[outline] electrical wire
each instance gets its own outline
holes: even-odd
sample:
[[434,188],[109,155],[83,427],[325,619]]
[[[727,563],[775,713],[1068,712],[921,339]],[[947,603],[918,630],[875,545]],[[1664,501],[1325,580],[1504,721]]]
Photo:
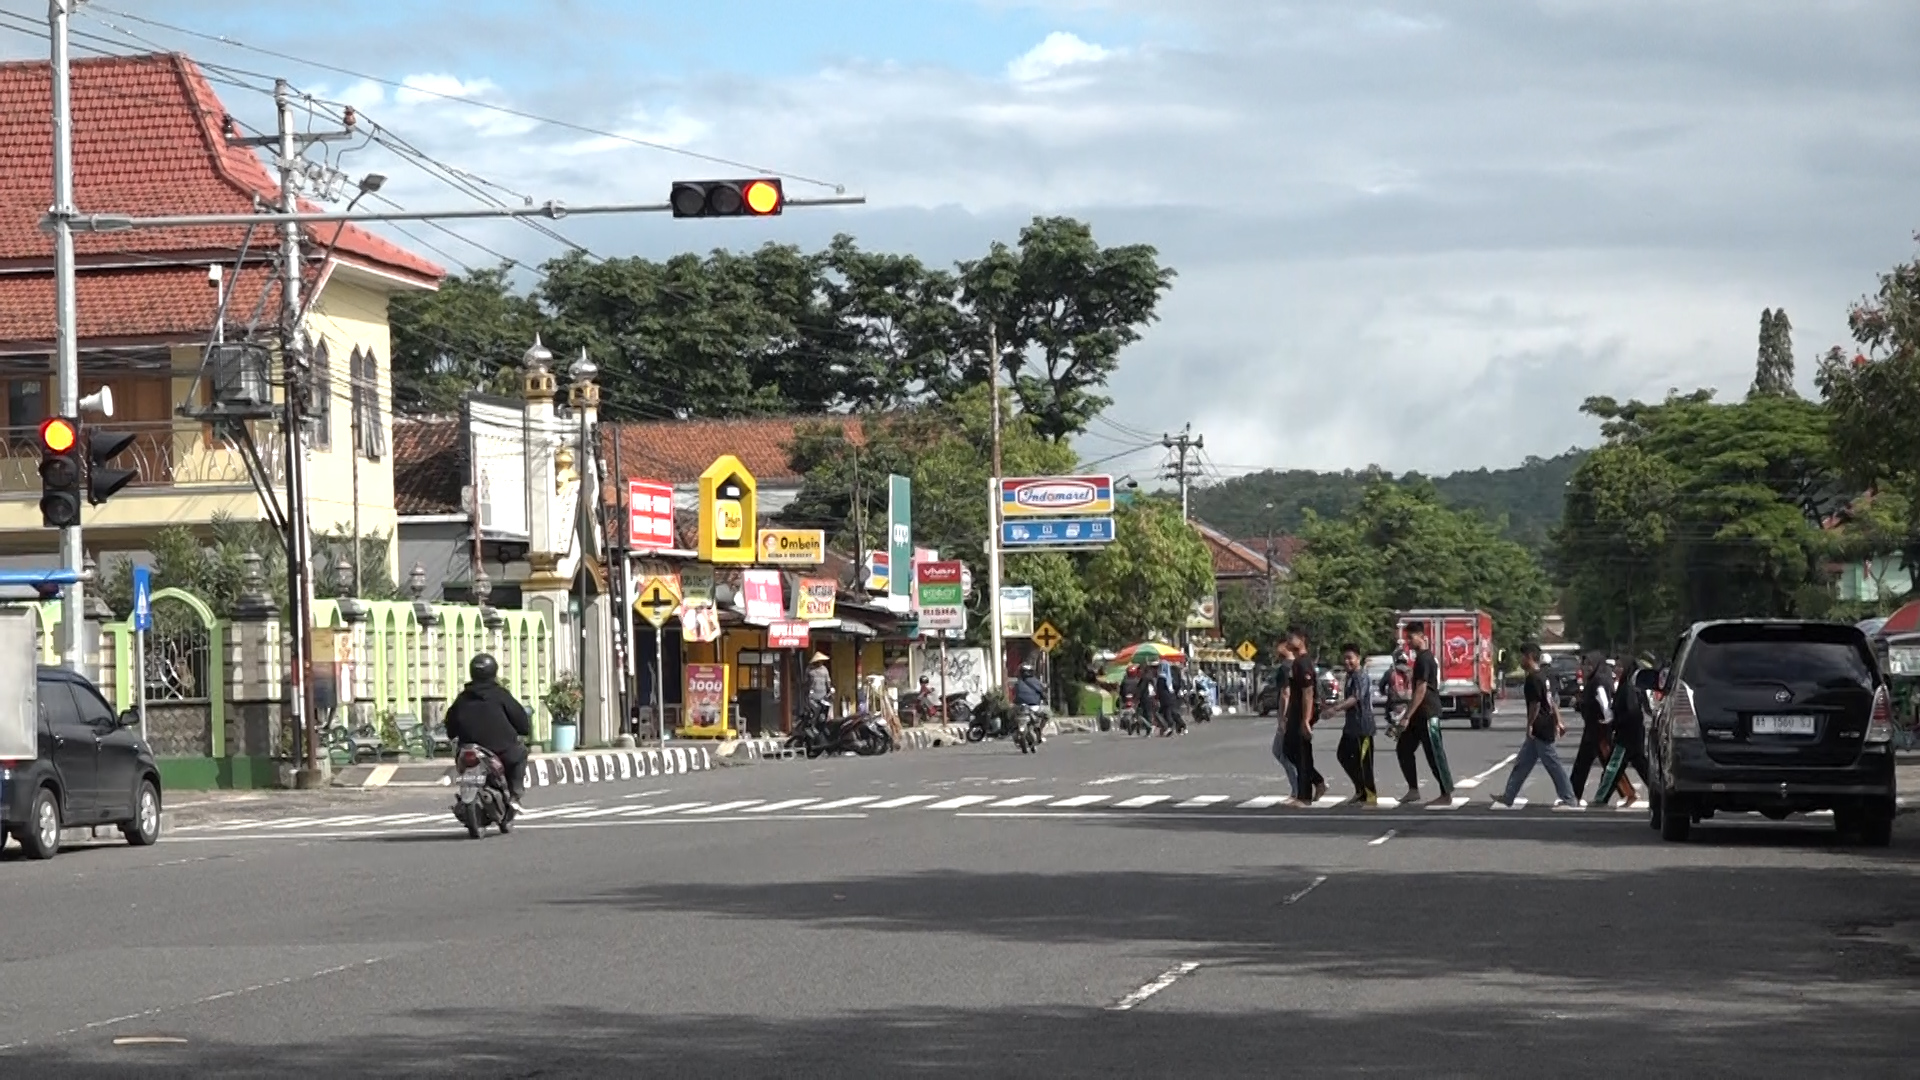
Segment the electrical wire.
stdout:
[[804,175],[681,148],[459,95],[432,90],[412,84],[246,43],[225,35],[207,34],[105,7],[82,11],[97,20],[96,12],[191,37],[388,87],[437,98],[538,123],[724,166],[791,179],[844,194],[844,186]]

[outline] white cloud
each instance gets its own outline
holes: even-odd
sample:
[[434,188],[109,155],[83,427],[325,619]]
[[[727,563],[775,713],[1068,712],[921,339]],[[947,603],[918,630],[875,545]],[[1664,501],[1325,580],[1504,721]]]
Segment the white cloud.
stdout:
[[1115,55],[1111,50],[1085,41],[1070,32],[1057,31],[1050,34],[1037,45],[1010,63],[1007,70],[1008,77],[1017,83],[1033,83],[1043,81],[1070,69],[1080,68],[1106,60]]
[[404,86],[396,94],[396,100],[403,104],[414,105],[453,98],[480,98],[500,89],[492,80],[485,78],[463,80],[454,75],[425,73],[406,76],[400,80]]
[[[1327,0],[1273,6],[1237,0],[1116,0],[1132,12],[1187,19],[1179,33],[1108,48],[1061,31],[998,72],[972,76],[952,67],[842,59],[812,78],[546,83],[417,75],[410,85],[504,103],[659,144],[846,184],[872,201],[856,210],[792,212],[775,222],[693,224],[653,218],[578,218],[556,226],[604,255],[669,253],[776,239],[814,245],[843,230],[873,248],[911,251],[936,264],[973,256],[1043,212],[1088,219],[1102,243],[1153,243],[1180,275],[1157,323],[1126,356],[1112,388],[1119,423],[1159,433],[1192,421],[1221,465],[1446,469],[1510,463],[1596,437],[1576,407],[1586,395],[1660,395],[1670,386],[1716,385],[1737,395],[1750,378],[1759,309],[1785,305],[1794,320],[1803,388],[1819,350],[1845,337],[1845,307],[1894,262],[1910,257],[1920,217],[1909,179],[1920,172],[1920,117],[1883,104],[1920,98],[1920,76],[1901,44],[1920,38],[1920,8],[1907,0],[1859,0],[1856,17],[1836,21],[1812,7],[1763,6],[1737,18],[1669,3],[1531,5],[1395,0],[1364,10]],[[662,197],[671,179],[720,174],[728,167],[494,114],[405,90],[369,116],[451,163],[535,197],[580,204]],[[532,263],[559,252],[555,243],[514,224],[459,224],[457,231]],[[386,194],[411,207],[458,205],[465,198],[396,163]],[[420,237],[482,266],[494,258],[419,228]]]

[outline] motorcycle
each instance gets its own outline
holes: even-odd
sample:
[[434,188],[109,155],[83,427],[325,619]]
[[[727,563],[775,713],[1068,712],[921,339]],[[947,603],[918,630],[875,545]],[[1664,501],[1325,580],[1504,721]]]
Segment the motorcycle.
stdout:
[[899,705],[899,716],[901,724],[908,726],[939,724],[943,721],[945,711],[932,692],[905,697]]
[[1213,717],[1213,711],[1207,695],[1198,689],[1192,689],[1187,692],[1187,701],[1192,719],[1195,723],[1209,722]]
[[507,787],[504,763],[490,751],[477,745],[463,743],[457,751],[453,779],[455,789],[454,816],[466,827],[469,838],[479,839],[487,828],[497,826],[502,834],[510,832],[513,815]]
[[1143,716],[1138,698],[1129,696],[1123,702],[1118,719],[1121,730],[1129,736],[1146,736],[1153,732],[1153,724]]
[[836,718],[825,716],[823,711],[804,717],[786,741],[786,748],[802,750],[809,759],[831,754],[850,752],[863,757],[883,754],[895,748],[893,737],[883,719],[868,713]]
[[1043,741],[1043,730],[1047,717],[1044,709],[1032,706],[1017,706],[1012,738],[1017,748],[1023,753],[1035,753]]
[[943,704],[943,719],[946,724],[968,727],[972,724],[974,710],[969,703],[965,693],[954,693],[947,696]]

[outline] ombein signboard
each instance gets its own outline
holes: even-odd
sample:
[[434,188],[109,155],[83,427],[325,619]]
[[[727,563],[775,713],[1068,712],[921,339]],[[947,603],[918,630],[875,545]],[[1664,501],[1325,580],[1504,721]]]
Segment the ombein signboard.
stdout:
[[1107,516],[1114,512],[1113,482],[1110,475],[1004,478],[1000,481],[1001,515],[1003,519],[1022,517],[1053,517],[1087,515]]

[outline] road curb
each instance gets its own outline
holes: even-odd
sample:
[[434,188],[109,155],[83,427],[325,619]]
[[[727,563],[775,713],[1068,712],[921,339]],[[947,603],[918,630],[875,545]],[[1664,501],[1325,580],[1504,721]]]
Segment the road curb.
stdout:
[[[528,788],[618,781],[710,771],[716,768],[716,748],[705,745],[670,746],[666,748],[620,749],[575,752],[570,754],[533,754],[529,759],[526,774]],[[438,761],[352,766],[338,772],[332,786],[361,789],[447,786],[450,761]]]

